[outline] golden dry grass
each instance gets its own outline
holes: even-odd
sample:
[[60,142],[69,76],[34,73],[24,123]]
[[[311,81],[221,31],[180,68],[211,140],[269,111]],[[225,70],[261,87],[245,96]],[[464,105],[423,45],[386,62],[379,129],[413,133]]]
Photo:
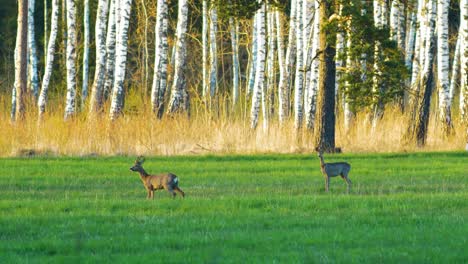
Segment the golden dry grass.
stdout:
[[[4,110],[0,116],[0,156],[12,156],[33,154],[68,155],[174,155],[188,154],[267,153],[289,153],[312,152],[314,148],[312,133],[304,129],[296,131],[291,120],[281,127],[276,120],[271,120],[268,130],[263,130],[261,120],[256,131],[250,129],[248,110],[239,110],[235,117],[228,117],[227,111],[219,113],[215,119],[198,103],[192,112],[190,119],[181,116],[159,120],[155,119],[149,110],[130,112],[113,123],[105,115],[94,120],[87,120],[85,111],[72,120],[64,121],[61,106],[56,107],[38,123],[35,107],[30,109],[23,123],[10,123],[9,111]],[[427,145],[423,148],[418,148],[403,138],[408,126],[408,119],[397,110],[389,109],[375,131],[372,130],[366,114],[360,114],[356,117],[351,131],[345,134],[340,115],[337,119],[336,134],[336,145],[346,152],[387,152],[461,150],[466,146],[464,129],[455,118],[454,134],[449,137],[444,136],[435,119],[433,113],[430,121]],[[127,108],[132,109],[131,105],[141,105],[140,98],[127,101]],[[8,102],[1,100],[0,107],[8,110]],[[144,110],[149,108],[143,105]]]

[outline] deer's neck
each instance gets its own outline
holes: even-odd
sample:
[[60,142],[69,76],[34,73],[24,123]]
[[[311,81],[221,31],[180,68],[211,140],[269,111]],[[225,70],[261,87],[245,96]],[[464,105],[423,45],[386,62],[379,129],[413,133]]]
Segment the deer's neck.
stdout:
[[141,170],[138,171],[140,175],[141,178],[144,179],[149,176],[150,176],[142,167]]
[[320,161],[322,169],[324,166],[325,168],[325,163],[323,158],[324,157],[320,156]]

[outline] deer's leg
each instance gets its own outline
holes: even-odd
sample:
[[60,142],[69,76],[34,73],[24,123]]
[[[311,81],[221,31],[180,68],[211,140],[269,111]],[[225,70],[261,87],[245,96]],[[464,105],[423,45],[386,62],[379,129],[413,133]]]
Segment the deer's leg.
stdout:
[[341,176],[343,180],[347,183],[347,193],[349,193],[352,183],[347,174],[343,173],[342,172]]
[[175,188],[174,186],[174,191],[180,195],[184,198],[185,194],[180,188],[176,186]]
[[151,197],[151,190],[149,189],[147,189],[147,199],[150,199]]
[[174,189],[170,187],[164,187],[172,196],[172,198],[175,198],[176,194],[174,191]]
[[327,192],[329,191],[329,187],[330,177],[327,175],[325,175],[325,191]]

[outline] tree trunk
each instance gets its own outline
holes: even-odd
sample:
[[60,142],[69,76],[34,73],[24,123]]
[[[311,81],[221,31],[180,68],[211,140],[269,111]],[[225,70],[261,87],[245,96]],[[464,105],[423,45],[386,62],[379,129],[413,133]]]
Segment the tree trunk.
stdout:
[[[461,37],[461,48],[460,53],[461,61],[461,65],[460,98],[460,111],[463,122],[468,126],[468,0],[462,0],[460,3],[461,16],[460,30],[459,34]],[[468,134],[467,136],[467,149],[468,147]]]
[[14,116],[15,121],[20,121],[24,119],[25,115],[25,98],[27,90],[27,48],[28,44],[27,40],[28,26],[28,0],[18,0],[17,34],[16,40],[15,57],[15,91],[12,96],[12,102],[15,98],[15,103],[11,105],[16,105],[16,110],[12,112],[12,120]]
[[155,56],[155,61],[154,72],[151,97],[152,108],[153,113],[157,114],[157,118],[162,118],[164,110],[164,99],[167,83],[168,50],[167,31],[168,7],[166,0],[159,0],[157,7],[157,17],[156,26],[155,33],[156,31]]
[[90,28],[89,13],[89,0],[84,0],[84,39],[83,62],[83,71],[82,92],[81,105],[84,106],[88,95],[88,90],[89,70],[89,44],[90,40],[89,37],[90,31],[89,26]]
[[116,34],[116,21],[117,17],[116,12],[117,12],[117,8],[115,4],[117,0],[110,0],[109,16],[108,21],[106,41],[106,58],[105,81],[103,91],[103,97],[102,101],[107,100],[108,96],[111,92],[114,79],[115,62]]
[[[280,78],[279,87],[279,120],[280,124],[284,123],[289,115],[290,103],[290,93],[292,70],[294,66],[295,58],[296,46],[294,33],[295,29],[296,19],[296,0],[291,0],[291,12],[289,25],[288,44],[286,52],[284,70],[283,74],[283,78]],[[278,38],[282,36],[281,34],[278,34]],[[280,24],[278,22],[278,27]]]
[[48,89],[53,68],[54,57],[56,44],[56,39],[58,32],[58,26],[59,6],[58,0],[52,0],[51,26],[49,39],[48,42],[47,54],[46,58],[47,58],[44,74],[42,80],[42,85],[41,90],[38,101],[38,107],[39,119],[41,119],[45,111],[45,107],[47,102],[47,93]]
[[210,96],[212,97],[214,96],[216,91],[217,91],[217,74],[218,70],[217,61],[217,43],[216,39],[217,31],[217,9],[216,9],[213,4],[210,10],[210,40],[209,38],[210,44]]
[[420,81],[420,89],[421,93],[419,95],[420,99],[418,105],[416,115],[414,135],[418,147],[422,147],[426,144],[427,133],[430,111],[430,105],[433,83],[433,64],[435,44],[435,37],[434,37],[436,13],[436,0],[427,0],[426,11],[427,9],[427,27],[425,39],[424,57],[424,65]]
[[188,20],[188,0],[179,0],[178,5],[178,17],[176,35],[176,42],[175,59],[174,57],[175,65],[174,78],[172,87],[171,92],[171,97],[168,108],[168,113],[175,113],[181,111],[189,112],[189,96],[187,91],[186,82],[186,57],[187,53],[186,46],[186,36]]
[[319,79],[322,77],[319,74],[319,65],[324,62],[317,57],[317,55],[320,50],[320,35],[319,37],[320,29],[320,1],[315,1],[315,11],[313,23],[312,36],[312,41],[311,58],[314,58],[311,64],[310,69],[311,73],[309,89],[306,99],[307,100],[308,108],[306,114],[306,125],[309,130],[312,130],[315,126],[315,119],[317,103],[317,96]]
[[48,28],[48,0],[44,0],[44,62],[48,61],[47,60],[47,48],[48,44],[47,40]]
[[336,74],[335,61],[335,50],[333,37],[326,37],[330,35],[337,36],[322,28],[328,21],[328,19],[332,13],[332,5],[327,1],[320,1],[320,34],[319,45],[322,52],[319,57],[321,62],[319,68],[319,83],[317,103],[317,108],[315,124],[315,146],[325,152],[333,152],[335,149],[335,79]]
[[453,102],[453,99],[455,95],[455,88],[459,80],[460,68],[460,52],[461,46],[460,48],[461,42],[461,38],[460,33],[458,36],[456,45],[455,50],[453,55],[453,59],[451,75],[449,91],[450,104],[454,103]]
[[439,118],[442,123],[445,132],[450,133],[452,125],[451,116],[451,106],[449,84],[449,47],[448,16],[450,0],[438,0],[437,9],[437,42],[437,75],[439,94]]
[[275,11],[276,27],[276,31],[278,56],[279,76],[278,98],[279,106],[278,104],[279,110],[279,118],[280,124],[284,119],[284,108],[288,108],[285,106],[285,102],[287,94],[284,90],[281,90],[281,88],[287,80],[285,80],[286,71],[287,71],[285,62],[284,51],[283,31],[281,17],[279,11]]
[[[337,104],[338,102],[338,96],[340,89],[340,84],[341,76],[343,75],[343,71],[344,63],[343,58],[345,54],[344,29],[341,21],[338,22],[338,27],[336,47],[336,67],[335,96],[335,100]],[[341,19],[342,15],[343,7],[343,3],[339,3],[339,16]],[[345,102],[344,96],[343,98],[341,98],[342,104],[344,107],[344,100]],[[351,25],[351,18],[349,18],[349,25]],[[335,108],[338,110],[339,108],[340,107]]]
[[258,122],[258,117],[262,92],[264,88],[266,51],[266,41],[265,37],[266,33],[265,22],[265,4],[263,4],[261,8],[257,11],[256,17],[257,31],[257,35],[256,44],[258,49],[256,59],[255,79],[253,91],[252,96],[251,119],[251,128],[256,129]]
[[233,70],[233,108],[237,104],[239,96],[239,84],[240,78],[239,53],[238,40],[237,42],[238,34],[238,21],[231,17],[229,18],[230,32],[231,38],[232,56],[233,66],[232,64]]
[[[373,108],[372,129],[375,130],[377,126],[377,122],[382,118],[384,110],[384,105],[382,100],[382,96],[384,91],[384,87],[382,83],[381,76],[382,76],[381,65],[382,43],[376,40],[374,50],[374,65],[373,90],[374,97]],[[386,24],[386,3],[382,3],[380,0],[374,0],[374,24],[377,29],[383,29]]]
[[105,74],[106,60],[106,36],[107,4],[107,0],[99,0],[96,21],[95,30],[96,34],[95,38],[96,42],[96,66],[93,85],[92,89],[90,105],[90,115],[97,113],[101,108]]
[[253,20],[252,41],[252,53],[250,67],[249,76],[247,84],[248,85],[246,89],[246,96],[250,96],[254,89],[255,81],[256,77],[255,75],[257,67],[256,62],[257,62],[258,44],[257,42],[258,28],[257,22],[258,20],[257,16],[258,12],[254,16]]
[[117,20],[116,27],[117,34],[116,35],[116,45],[115,68],[114,79],[110,112],[110,116],[111,120],[114,120],[122,113],[124,105],[124,87],[125,75],[127,56],[127,49],[128,31],[131,8],[132,4],[132,0],[116,0],[116,6],[120,7],[116,11]]
[[76,8],[74,0],[67,0],[66,7],[67,5],[67,45],[66,52],[67,60],[66,58],[67,76],[67,90],[65,110],[64,119],[66,120],[73,116],[76,111],[75,107],[76,101],[76,61]]
[[30,88],[29,88],[33,95],[37,101],[39,88],[38,65],[37,47],[35,37],[35,26],[34,22],[35,4],[35,0],[29,0],[28,9],[28,45],[29,55],[28,53],[29,61],[29,76]]
[[202,91],[202,96],[205,101],[206,99],[209,85],[208,84],[208,45],[209,47],[208,40],[208,5],[207,0],[203,0],[202,19],[202,65],[203,69],[202,70],[203,74]]
[[[303,29],[302,10],[301,8],[297,8],[297,14],[296,37],[297,50],[296,59],[295,89],[294,98],[294,108],[295,112],[294,125],[296,129],[300,128],[302,126],[303,114],[303,96],[304,78],[303,55],[303,49],[304,51],[303,42]],[[297,7],[301,7],[304,0],[296,0]]]

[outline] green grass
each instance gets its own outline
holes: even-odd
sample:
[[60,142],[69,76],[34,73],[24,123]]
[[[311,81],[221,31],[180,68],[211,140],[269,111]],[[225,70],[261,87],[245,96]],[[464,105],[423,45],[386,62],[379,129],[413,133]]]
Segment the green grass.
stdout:
[[145,200],[146,193],[137,175],[129,171],[134,157],[96,158],[49,157],[26,159],[0,159],[0,263],[39,262],[107,262],[219,263],[466,263],[468,259],[468,154],[456,153],[325,155],[327,161],[347,160],[352,166],[350,177],[354,185],[350,195],[345,194],[345,183],[339,178],[332,178],[330,194],[324,193],[318,158],[314,155],[199,156],[195,157],[148,157],[144,167],[151,173],[170,171],[179,176],[181,188],[187,193],[186,199],[172,199],[165,191],[155,192],[155,200]]

